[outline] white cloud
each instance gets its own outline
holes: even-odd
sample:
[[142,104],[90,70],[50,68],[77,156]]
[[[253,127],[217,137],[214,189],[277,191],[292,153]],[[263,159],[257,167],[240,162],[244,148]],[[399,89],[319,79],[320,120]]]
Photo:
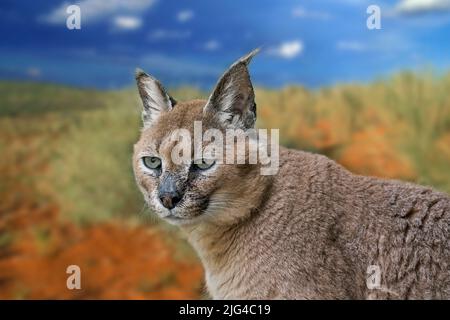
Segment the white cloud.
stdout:
[[177,20],[182,23],[186,22],[190,20],[194,17],[194,12],[191,10],[182,10],[177,13]]
[[204,49],[210,51],[214,51],[220,48],[221,45],[220,44],[217,40],[210,40],[205,43],[203,47]]
[[149,34],[149,40],[153,41],[172,40],[180,40],[189,38],[191,36],[191,32],[188,30],[174,30],[160,29],[156,29]]
[[337,48],[338,50],[347,51],[352,51],[359,52],[364,51],[366,50],[366,46],[362,43],[357,41],[339,41],[337,44]]
[[67,7],[72,4],[75,4],[79,6],[81,10],[81,20],[82,24],[95,22],[117,14],[125,15],[130,14],[137,14],[151,7],[157,0],[111,0],[107,1],[103,0],[80,0],[73,3],[65,2],[48,13],[38,18],[42,21],[52,24],[57,24],[64,23],[69,15],[66,12]]
[[393,31],[390,32],[380,33],[376,35],[368,41],[348,40],[341,40],[336,43],[336,49],[341,51],[364,52],[364,54],[374,54],[385,57],[388,56],[397,55],[395,56],[410,54],[418,50],[414,42],[405,34]]
[[117,29],[124,30],[134,30],[139,28],[142,26],[142,22],[141,18],[133,16],[116,16],[113,21],[114,25]]
[[450,0],[401,0],[396,7],[396,12],[403,14],[418,14],[422,13],[431,12],[445,11],[450,10]]
[[274,47],[268,49],[268,53],[272,55],[280,57],[286,59],[291,59],[297,56],[303,52],[304,48],[304,47],[303,43],[299,40],[292,40],[294,41],[289,41],[282,43],[278,46]]
[[320,11],[316,11],[308,10],[302,7],[297,7],[292,10],[292,14],[294,18],[307,18],[321,20],[327,20],[331,18],[331,16],[328,12]]

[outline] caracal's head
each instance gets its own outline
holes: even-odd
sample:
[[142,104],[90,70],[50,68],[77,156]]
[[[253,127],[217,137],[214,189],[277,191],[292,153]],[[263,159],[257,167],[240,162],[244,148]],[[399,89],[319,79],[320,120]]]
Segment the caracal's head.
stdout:
[[[143,128],[141,136],[134,149],[133,164],[137,183],[148,205],[162,218],[173,224],[193,224],[207,221],[215,223],[231,223],[243,218],[233,208],[245,208],[252,199],[251,192],[256,189],[260,173],[256,164],[230,162],[226,158],[230,143],[225,141],[228,130],[233,130],[237,136],[253,129],[256,118],[256,105],[254,99],[254,93],[247,66],[257,49],[235,63],[223,74],[208,100],[196,100],[185,102],[178,102],[168,94],[159,81],[139,69],[136,73],[137,86],[143,103]],[[237,138],[233,138],[232,150],[236,151]],[[248,151],[244,156],[248,161]]]

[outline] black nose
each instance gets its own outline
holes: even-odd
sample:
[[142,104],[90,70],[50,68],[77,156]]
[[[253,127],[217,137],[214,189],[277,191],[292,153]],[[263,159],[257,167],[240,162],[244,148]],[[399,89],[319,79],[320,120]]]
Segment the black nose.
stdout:
[[181,199],[182,197],[176,192],[167,192],[159,195],[162,205],[168,209],[173,209]]
[[182,189],[177,184],[178,180],[174,174],[166,173],[161,182],[159,186],[158,193],[159,198],[164,207],[169,208],[167,209],[172,209],[179,203],[183,196]]

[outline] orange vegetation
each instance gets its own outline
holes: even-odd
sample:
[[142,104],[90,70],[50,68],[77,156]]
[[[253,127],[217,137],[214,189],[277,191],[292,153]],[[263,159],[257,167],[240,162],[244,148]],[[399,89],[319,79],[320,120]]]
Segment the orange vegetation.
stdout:
[[[3,239],[0,244],[0,299],[15,299],[19,298],[38,299],[191,299],[200,297],[201,289],[202,270],[200,264],[193,262],[179,261],[173,257],[174,248],[164,242],[162,232],[142,226],[121,225],[119,221],[97,224],[90,226],[80,227],[68,222],[60,221],[58,207],[54,205],[39,206],[31,203],[23,204],[11,211],[0,211],[0,234]],[[66,270],[69,265],[78,265],[81,269],[81,290],[69,290],[66,286],[67,277]]]
[[415,178],[415,172],[410,162],[393,148],[392,142],[388,140],[385,129],[378,127],[368,129],[354,133],[350,143],[344,149],[338,161],[348,168],[357,173],[389,178],[396,178],[411,179]]

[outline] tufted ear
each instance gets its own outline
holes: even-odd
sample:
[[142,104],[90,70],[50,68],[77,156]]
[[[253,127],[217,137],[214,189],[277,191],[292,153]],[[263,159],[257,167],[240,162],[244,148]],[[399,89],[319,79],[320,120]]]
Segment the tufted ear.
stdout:
[[143,109],[142,116],[144,127],[148,127],[164,112],[168,112],[175,106],[176,102],[166,91],[160,82],[140,69],[136,69],[135,76],[139,93],[143,104]]
[[256,49],[251,52],[234,63],[222,76],[219,80],[208,101],[204,108],[204,113],[213,113],[214,115],[225,128],[248,129],[254,126],[256,119],[256,108],[254,92],[247,67],[254,55],[258,53],[260,49]]

